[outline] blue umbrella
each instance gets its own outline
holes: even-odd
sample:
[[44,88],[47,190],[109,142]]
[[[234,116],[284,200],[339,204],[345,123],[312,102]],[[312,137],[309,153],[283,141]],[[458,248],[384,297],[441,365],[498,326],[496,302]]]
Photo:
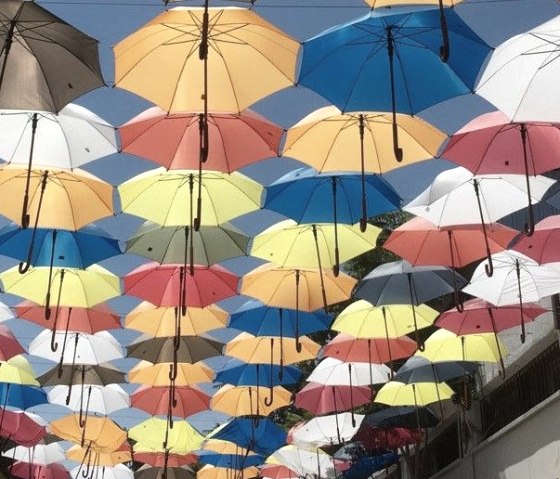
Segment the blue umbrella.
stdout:
[[[300,168],[283,176],[266,188],[266,196],[264,208],[275,211],[295,220],[299,223],[310,223],[333,222],[335,226],[335,237],[337,223],[354,224],[360,221],[363,232],[369,216],[374,216],[399,209],[402,199],[390,184],[378,175],[363,175],[335,173],[319,174],[310,168]],[[338,249],[336,244],[335,255]]]
[[452,46],[447,63],[440,61],[440,50],[442,34],[440,8],[408,8],[376,9],[358,19],[330,29],[304,42],[302,62],[298,83],[315,91],[344,111],[393,111],[393,140],[396,159],[402,161],[402,151],[398,145],[398,134],[396,112],[413,114],[447,100],[463,94],[472,93],[479,70],[491,49],[452,9],[445,9],[446,24],[449,42]]
[[360,479],[371,476],[376,472],[381,470],[395,463],[399,460],[399,455],[393,452],[384,452],[384,453],[372,456],[366,456],[362,457],[357,461],[353,463],[351,467],[342,473],[342,477],[345,479]]
[[251,418],[239,417],[232,419],[214,431],[208,437],[232,442],[240,446],[260,454],[268,456],[281,447],[286,443],[287,433],[271,420],[266,418],[255,421]]
[[257,386],[265,383],[269,387],[273,387],[279,385],[297,384],[301,379],[302,373],[296,366],[281,366],[274,364],[258,364],[238,363],[235,361],[233,365],[227,365],[222,369],[217,371],[215,381],[219,383],[231,384],[237,386]]
[[241,470],[251,466],[257,466],[263,464],[265,461],[265,457],[258,455],[232,454],[221,454],[209,451],[199,451],[197,454],[199,458],[199,462],[203,464],[209,464],[214,466],[238,470]]
[[25,410],[32,407],[48,403],[47,395],[41,388],[30,386],[8,383],[0,383],[0,407],[5,408],[10,407],[22,410]]

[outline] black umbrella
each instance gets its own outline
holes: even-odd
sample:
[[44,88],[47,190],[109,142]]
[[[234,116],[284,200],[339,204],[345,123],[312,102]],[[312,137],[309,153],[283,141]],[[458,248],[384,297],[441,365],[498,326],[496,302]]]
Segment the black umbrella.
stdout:
[[439,422],[439,418],[428,407],[401,406],[403,407],[389,407],[370,414],[366,415],[362,422],[362,425],[383,428],[389,428],[400,427],[413,429],[435,427]]

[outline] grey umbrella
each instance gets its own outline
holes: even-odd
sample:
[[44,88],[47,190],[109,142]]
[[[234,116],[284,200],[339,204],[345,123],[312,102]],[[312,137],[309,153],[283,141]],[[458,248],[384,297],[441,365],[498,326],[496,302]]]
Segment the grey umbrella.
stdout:
[[36,111],[48,111],[57,113],[68,103],[87,92],[104,85],[99,61],[98,42],[54,15],[34,2],[18,0],[1,0],[0,5],[0,102],[0,108]]
[[[360,281],[355,289],[354,296],[360,299],[364,299],[378,306],[396,304],[409,304],[415,306],[443,295],[455,292],[467,284],[466,279],[450,268],[441,266],[413,266],[405,260],[382,264],[373,270]],[[412,307],[416,338],[419,349],[423,350],[423,346],[419,340],[415,310]]]

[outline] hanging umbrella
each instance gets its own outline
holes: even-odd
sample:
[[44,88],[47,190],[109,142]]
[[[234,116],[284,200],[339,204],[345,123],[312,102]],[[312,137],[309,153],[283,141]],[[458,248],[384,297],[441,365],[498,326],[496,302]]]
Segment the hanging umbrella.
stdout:
[[446,267],[428,266],[413,266],[405,260],[382,264],[374,269],[359,282],[353,294],[357,298],[364,299],[378,306],[394,304],[403,304],[412,305],[412,316],[418,348],[423,349],[418,332],[418,319],[415,306],[445,294],[453,293],[466,284],[466,280],[452,269]]
[[299,475],[294,471],[283,465],[271,464],[266,464],[259,467],[260,476],[264,478],[271,479],[298,479]]
[[558,113],[558,104],[557,86],[553,79],[557,76],[556,49],[558,32],[560,28],[560,18],[556,17],[535,28],[511,38],[496,48],[478,81],[475,92],[493,104],[509,118],[517,122],[533,121],[542,122],[555,122],[560,120]]
[[8,327],[0,324],[0,361],[6,361],[15,356],[21,354],[25,353],[25,351]]
[[239,446],[229,441],[226,441],[214,439],[207,439],[201,447],[201,451],[210,451],[222,454],[242,454],[250,456],[257,454]]
[[371,427],[365,426],[358,431],[352,440],[358,441],[367,451],[374,451],[382,449],[398,450],[407,446],[419,444],[425,440],[425,435],[421,429],[394,428],[388,429]]
[[[132,470],[123,464],[117,464],[113,466],[96,466],[90,467],[90,477],[93,479],[134,479],[134,474]],[[70,476],[74,479],[84,479],[80,474],[83,468],[80,465],[70,470]]]
[[[74,391],[68,392],[69,387],[65,385],[56,386],[48,392],[49,403],[65,406],[75,412],[80,412],[84,415],[97,413],[106,416],[116,411],[129,408],[131,404],[128,394],[119,386],[115,384],[111,384],[106,386],[90,385],[82,391],[82,386],[78,384],[70,387]],[[66,399],[69,395],[73,398],[68,405]]]
[[26,462],[39,465],[47,465],[62,461],[65,459],[65,454],[64,450],[58,442],[47,444],[39,444],[31,447],[19,445],[2,453],[3,457],[11,457],[14,461]]
[[475,362],[461,361],[448,361],[432,362],[423,357],[417,356],[413,356],[400,368],[395,377],[396,381],[402,382],[406,384],[412,383],[431,382],[443,382],[472,374],[478,370],[479,364]]
[[331,272],[323,271],[324,298],[322,292],[320,270],[308,268],[287,268],[277,267],[272,264],[265,264],[256,268],[244,276],[241,284],[240,293],[258,299],[267,305],[282,308],[289,308],[304,311],[314,311],[329,305],[348,300],[357,281],[344,273],[337,277]]
[[[420,216],[439,227],[469,224],[476,224],[481,225],[485,244],[487,259],[491,257],[490,245],[487,240],[488,236],[486,229],[488,223],[493,223],[505,216],[527,205],[527,192],[526,178],[520,175],[510,175],[506,174],[475,176],[466,169],[461,167],[441,172],[429,187],[406,206],[404,210],[410,213]],[[549,178],[537,176],[529,177],[531,201],[537,204],[555,182]],[[492,263],[488,268],[488,274],[492,275]]]
[[104,85],[99,59],[97,41],[75,28],[34,2],[8,0],[1,5],[0,16],[2,23],[3,51],[0,74],[0,104],[1,108],[58,112],[69,102],[89,91]]
[[[222,412],[231,416],[269,416],[273,411],[291,405],[292,401],[292,393],[281,386],[275,386],[273,393],[266,388],[262,389],[250,386],[235,386],[227,384],[221,387],[213,396],[211,402],[211,409]],[[274,399],[269,403],[265,395],[269,395]]]
[[[261,205],[262,185],[237,172],[228,174],[211,171],[203,171],[199,179],[195,170],[176,170],[168,171],[163,168],[159,168],[138,175],[120,185],[119,190],[123,212],[141,217],[164,226],[181,226],[193,224],[195,230],[204,225],[217,225],[225,223],[236,217],[259,209]],[[199,192],[196,202],[197,213],[195,218],[193,210],[195,206],[194,189],[196,185]],[[207,205],[203,218],[201,214],[201,206],[202,202]]]
[[252,466],[238,471],[227,468],[217,467],[210,465],[206,465],[197,471],[197,479],[251,479],[258,477],[259,471],[256,467]]
[[294,405],[299,408],[304,409],[316,415],[325,414],[333,412],[336,414],[340,412],[371,403],[372,395],[371,389],[367,386],[326,385],[319,383],[310,382],[295,395]]
[[281,464],[296,472],[301,476],[314,475],[318,475],[315,477],[328,478],[332,478],[337,476],[331,457],[320,449],[314,448],[305,449],[292,445],[286,445],[276,451],[267,458],[266,462],[269,464]]
[[253,386],[264,385],[271,386],[296,384],[301,380],[302,373],[296,366],[282,366],[274,364],[264,363],[258,363],[254,364],[246,363],[242,363],[236,359],[232,359],[216,372],[216,377],[215,381],[218,383],[232,384],[238,386]]
[[161,227],[146,221],[132,237],[128,239],[126,251],[130,253],[134,253],[160,263],[180,263],[189,264],[191,272],[196,264],[208,266],[230,259],[245,255],[249,238],[232,226],[226,224],[218,226],[201,226],[197,231],[193,228],[174,226]]
[[[6,408],[8,407],[23,410],[25,410],[48,402],[46,393],[40,388],[21,384],[6,382],[0,382],[0,407]],[[9,378],[6,376],[0,376],[0,380]],[[9,367],[8,363],[3,363],[0,368],[6,365]]]
[[134,454],[134,461],[156,467],[163,467],[167,466],[169,468],[195,464],[199,458],[194,454],[175,454],[167,452],[141,452],[135,449]]
[[523,235],[514,239],[511,244],[511,249],[520,253],[532,259],[538,263],[542,264],[560,261],[560,256],[557,251],[556,245],[557,238],[560,231],[560,215],[556,215],[547,217],[537,223],[532,236]]
[[197,476],[192,470],[184,468],[174,467],[160,468],[162,467],[146,467],[144,466],[134,472],[134,479],[195,479]]
[[186,421],[177,422],[173,428],[169,428],[168,420],[153,417],[129,429],[128,434],[130,438],[154,450],[161,450],[164,443],[163,448],[175,453],[184,454],[188,453],[199,448],[204,438],[191,426]]
[[108,453],[115,452],[127,439],[127,433],[108,418],[91,416],[86,416],[85,424],[82,424],[78,414],[73,414],[51,422],[50,428],[52,433],[64,440],[68,440],[84,447],[85,443],[89,445],[94,452]]
[[[172,393],[169,387],[159,386],[140,386],[131,396],[131,406],[145,411],[153,415],[165,415],[169,413],[170,396]],[[174,393],[175,393],[176,404],[172,404],[171,412],[173,416],[185,418],[205,410],[210,409],[210,396],[195,386],[182,386],[180,387],[175,387]]]
[[19,477],[23,479],[65,479],[69,478],[69,474],[66,468],[61,464],[38,465],[25,462],[16,462],[10,466],[9,470],[12,477]]
[[176,361],[183,363],[195,363],[212,357],[219,356],[222,350],[222,344],[202,337],[194,336],[180,336],[177,343],[175,337],[149,338],[142,336],[128,346],[128,352],[127,357],[133,357],[154,363],[169,362],[173,361],[174,356]]
[[[152,107],[137,116],[119,128],[122,151],[151,160],[169,169],[195,169],[199,167],[200,145],[200,127],[203,115],[198,112],[184,112],[168,113],[158,107]],[[212,112],[207,115],[208,133],[208,156],[204,168],[208,165],[214,170],[230,173],[254,162],[278,155],[281,136],[283,132],[281,128],[253,111],[246,110],[239,114]]]
[[253,451],[259,454],[268,455],[285,444],[286,438],[286,433],[276,424],[270,418],[264,418],[256,422],[251,418],[241,418],[233,418],[212,432],[207,438],[226,440]]
[[248,467],[261,465],[265,461],[265,457],[258,455],[247,456],[240,454],[221,454],[203,451],[199,452],[199,463],[206,465],[208,464],[216,467],[227,468],[234,470],[242,470]]
[[[254,11],[240,8],[219,8],[177,7],[161,14],[115,46],[116,69],[115,82],[117,86],[136,93],[170,112],[179,112],[188,110],[238,112],[262,98],[294,83],[299,43],[257,15]],[[152,79],[148,84],[145,80],[147,74]]]
[[426,382],[406,384],[396,381],[391,381],[383,386],[378,392],[374,402],[394,406],[425,406],[436,402],[440,403],[444,400],[449,399],[454,395],[453,391],[445,382],[435,383]]
[[[46,423],[38,416],[34,414],[21,411],[14,411],[2,410],[1,414],[0,435],[21,446],[30,447],[37,446],[44,438],[46,434]],[[13,452],[10,456],[13,458]]]
[[90,467],[108,466],[112,467],[124,463],[132,461],[132,456],[129,450],[118,450],[110,453],[96,452],[92,447],[85,448],[75,445],[66,451],[66,458],[83,465],[86,464]]
[[277,180],[266,188],[266,195],[263,207],[270,210],[275,211],[300,223],[315,223],[330,222],[334,223],[335,254],[339,247],[338,242],[338,224],[354,224],[360,222],[360,231],[365,231],[368,218],[399,209],[402,199],[390,184],[380,176],[374,175],[361,176],[352,174],[326,173],[319,174],[310,168],[300,168],[288,173]]
[[523,303],[529,301],[537,301],[542,298],[560,292],[560,273],[552,269],[542,266],[520,253],[513,251],[505,251],[492,256],[492,262],[496,264],[494,277],[488,278],[484,273],[484,265],[479,265],[473,274],[470,284],[463,289],[464,292],[485,300],[496,306],[519,304],[521,331],[521,341],[525,342],[525,324],[523,312]]
[[74,384],[82,384],[105,385],[113,383],[125,383],[125,374],[109,364],[97,365],[83,365],[63,365],[62,368],[55,368],[48,371],[38,378],[42,386],[55,386],[61,384],[71,387]]
[[382,384],[388,382],[389,372],[390,372],[386,365],[374,365],[367,363],[346,363],[334,358],[327,357],[319,363],[307,378],[307,382],[316,382],[324,385],[337,386],[366,386],[372,384]]
[[[158,307],[146,301],[143,301],[125,316],[125,327],[131,329],[137,330],[145,334],[155,337],[165,337],[175,335],[177,312],[175,307]],[[229,316],[227,312],[215,305],[211,305],[203,308],[187,307],[186,315],[179,315],[179,324],[182,336],[195,336],[210,330],[225,327]]]
[[[348,442],[357,432],[365,415],[355,414],[355,419],[353,423],[351,413],[338,413],[332,415],[316,417],[307,421],[297,424],[291,428],[288,434],[288,442],[299,447],[307,448],[314,448]],[[334,433],[335,429],[339,432]]]
[[[0,383],[5,383],[32,386],[39,386],[38,382],[35,378],[35,374],[28,361],[23,355],[17,355],[6,361],[0,361]],[[4,400],[6,400],[6,396],[4,396]]]
[[[393,149],[397,160],[402,161],[403,149],[399,146],[397,112],[413,114],[454,97],[472,92],[478,72],[490,50],[489,46],[473,32],[453,10],[446,10],[447,35],[452,53],[446,63],[440,61],[441,29],[441,13],[439,8],[373,10],[365,16],[328,30],[304,42],[302,61],[298,82],[313,90],[344,111],[374,110],[392,112]],[[326,80],[337,76],[336,83]],[[377,85],[374,92],[371,85]]]
[[215,373],[207,366],[202,363],[193,364],[181,363],[174,365],[173,362],[153,364],[146,361],[141,361],[128,372],[128,381],[131,383],[155,386],[170,386],[170,371],[173,367],[176,376],[174,380],[175,387],[188,386],[192,386],[201,383],[212,382]]
[[393,428],[397,427],[412,428],[424,428],[435,427],[439,422],[439,418],[427,407],[399,406],[391,406],[366,415],[362,422],[362,426],[367,426],[383,428]]

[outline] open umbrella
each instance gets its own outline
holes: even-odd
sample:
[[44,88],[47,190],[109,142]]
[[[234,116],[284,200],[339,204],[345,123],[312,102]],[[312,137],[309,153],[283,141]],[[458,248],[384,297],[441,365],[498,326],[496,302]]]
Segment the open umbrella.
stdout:
[[2,21],[1,35],[3,44],[0,71],[0,107],[21,110],[33,110],[58,112],[69,102],[89,91],[104,85],[99,59],[97,41],[65,22],[36,3],[16,0],[9,0],[3,2],[0,14]]
[[222,454],[244,454],[249,456],[257,454],[239,446],[231,442],[217,439],[206,439],[200,449],[202,451],[210,451]]
[[[201,383],[213,382],[214,372],[207,366],[203,363],[190,364],[186,363],[179,363],[175,365],[171,362],[153,364],[146,361],[141,361],[128,372],[128,381],[131,383],[155,386],[170,386],[170,380],[174,383],[176,388],[182,386],[192,386]],[[175,377],[173,380],[169,377],[171,371]]]
[[[38,382],[35,378],[35,374],[28,360],[23,355],[17,355],[6,361],[0,361],[0,383],[16,384],[30,386],[39,386]],[[7,396],[4,396],[5,401]]]
[[222,350],[222,344],[199,336],[180,336],[177,342],[175,337],[148,338],[142,336],[128,346],[128,352],[127,356],[140,359],[154,363],[169,362],[174,361],[184,363],[195,363],[221,354]]
[[15,356],[26,352],[8,327],[0,324],[0,361],[6,361]]
[[423,357],[417,356],[413,356],[400,368],[396,375],[395,379],[400,382],[406,383],[433,382],[442,382],[472,374],[478,369],[479,364],[475,362],[461,361],[444,361],[432,362]]
[[[344,111],[374,110],[392,112],[393,149],[397,160],[402,161],[403,153],[398,140],[397,112],[413,114],[454,97],[472,92],[478,72],[490,50],[489,46],[473,32],[453,10],[446,10],[447,30],[452,53],[446,64],[440,61],[440,50],[442,36],[440,10],[431,8],[373,10],[365,16],[328,30],[304,42],[302,64],[298,80],[300,84],[312,89]],[[337,82],[326,81],[336,75]],[[374,92],[370,85],[376,85]]]
[[137,462],[147,464],[156,467],[166,467],[170,468],[174,467],[178,467],[195,464],[198,459],[194,453],[184,454],[176,454],[168,452],[142,452],[141,448],[135,448],[134,455],[134,460]]
[[32,446],[26,446],[20,445],[1,453],[5,457],[11,457],[13,460],[21,462],[26,462],[39,465],[46,465],[55,463],[65,459],[65,455],[64,450],[58,442],[47,444],[40,444]]
[[[108,415],[115,411],[130,408],[130,399],[127,393],[119,386],[115,384],[111,384],[106,386],[96,385],[90,385],[83,389],[81,384],[70,386],[73,390],[74,394],[67,390],[70,388],[64,385],[56,386],[48,392],[49,403],[65,406],[75,412],[79,412],[83,416],[90,414],[95,414]],[[73,398],[70,403],[66,403],[66,399],[69,395]]]
[[167,449],[171,452],[182,454],[186,454],[199,448],[204,438],[191,426],[185,421],[177,422],[174,428],[169,427],[168,421],[153,417],[129,429],[128,433],[129,437],[143,445],[155,450]]
[[75,462],[77,462],[87,469],[89,468],[103,466],[114,466],[132,461],[132,456],[130,450],[121,450],[124,448],[120,448],[113,452],[108,453],[98,452],[90,447],[85,448],[78,445],[74,445],[66,451],[66,458]]
[[148,467],[144,466],[135,471],[134,476],[135,479],[196,479],[196,474],[191,470],[186,468],[172,467]]
[[[1,436],[19,445],[27,447],[32,447],[37,446],[46,434],[46,423],[38,416],[34,414],[21,411],[13,411],[3,410],[1,414],[0,433]],[[4,454],[8,455],[8,451]],[[12,453],[10,456],[14,457]]]
[[259,471],[255,466],[251,466],[241,470],[234,470],[230,468],[221,467],[217,467],[210,465],[206,465],[197,471],[197,479],[251,479],[258,477]]
[[[90,475],[91,479],[134,479],[134,474],[132,470],[123,464],[117,464],[113,466],[96,466],[90,467]],[[80,474],[83,468],[80,465],[70,470],[70,476],[74,479],[84,479]]]
[[557,250],[556,243],[560,230],[560,215],[554,215],[543,219],[537,223],[532,236],[523,235],[516,238],[511,242],[510,246],[513,250],[523,254],[540,264],[560,261],[560,255]]
[[66,479],[70,476],[67,470],[62,464],[53,463],[48,465],[40,465],[24,462],[14,462],[9,469],[11,477],[19,477],[23,479]]
[[41,375],[38,379],[42,386],[55,386],[61,384],[71,387],[74,384],[82,384],[82,386],[86,384],[103,385],[114,383],[125,383],[125,374],[109,364],[95,365],[89,365],[83,364],[81,365],[63,365],[62,368],[55,368]]
[[362,426],[367,426],[383,428],[411,428],[416,429],[434,427],[439,423],[439,418],[427,407],[401,406],[391,406],[366,415],[362,422]]
[[199,462],[202,464],[209,464],[216,467],[227,468],[234,470],[242,470],[248,467],[261,465],[265,461],[265,457],[255,454],[251,455],[237,454],[227,454],[203,451],[199,451]]
[[322,478],[332,478],[337,475],[333,465],[331,457],[323,451],[315,447],[301,448],[294,445],[287,445],[275,451],[268,457],[266,462],[269,464],[281,464],[298,473],[299,476],[316,475]]
[[140,386],[131,396],[131,406],[145,411],[154,415],[166,415],[170,412],[175,416],[185,418],[210,408],[210,397],[195,386],[187,386],[175,387],[174,391],[176,403],[171,402],[171,412],[169,409],[171,391],[170,387],[158,386]]
[[[277,386],[273,387],[274,393],[268,391],[268,390],[251,386],[235,386],[227,384],[221,387],[213,396],[211,402],[211,409],[222,412],[231,416],[268,416],[275,410],[291,405],[292,401],[292,393],[281,386]],[[265,394],[271,396],[273,401],[267,401]]]
[[288,442],[304,448],[313,448],[348,442],[356,433],[359,428],[365,415],[355,414],[355,421],[352,423],[352,418],[350,413],[336,413],[332,415],[315,417],[307,421],[295,425],[289,432]]
[[301,380],[302,373],[296,366],[282,366],[274,364],[264,363],[251,364],[232,359],[216,372],[216,382],[236,385],[251,386],[266,385],[271,386],[295,384]]
[[296,407],[304,409],[316,415],[325,414],[333,412],[336,414],[340,412],[345,411],[370,403],[372,398],[372,394],[371,389],[367,386],[331,385],[325,385],[320,383],[310,382],[296,394],[294,403]]
[[28,385],[6,382],[0,382],[0,407],[6,408],[8,407],[23,410],[46,403],[48,402],[46,393],[41,388]]
[[444,400],[449,399],[453,396],[454,392],[446,383],[442,382],[438,383],[426,382],[406,384],[396,381],[391,381],[383,386],[378,392],[374,401],[376,403],[386,404],[392,406],[425,406],[436,402],[440,403]]

